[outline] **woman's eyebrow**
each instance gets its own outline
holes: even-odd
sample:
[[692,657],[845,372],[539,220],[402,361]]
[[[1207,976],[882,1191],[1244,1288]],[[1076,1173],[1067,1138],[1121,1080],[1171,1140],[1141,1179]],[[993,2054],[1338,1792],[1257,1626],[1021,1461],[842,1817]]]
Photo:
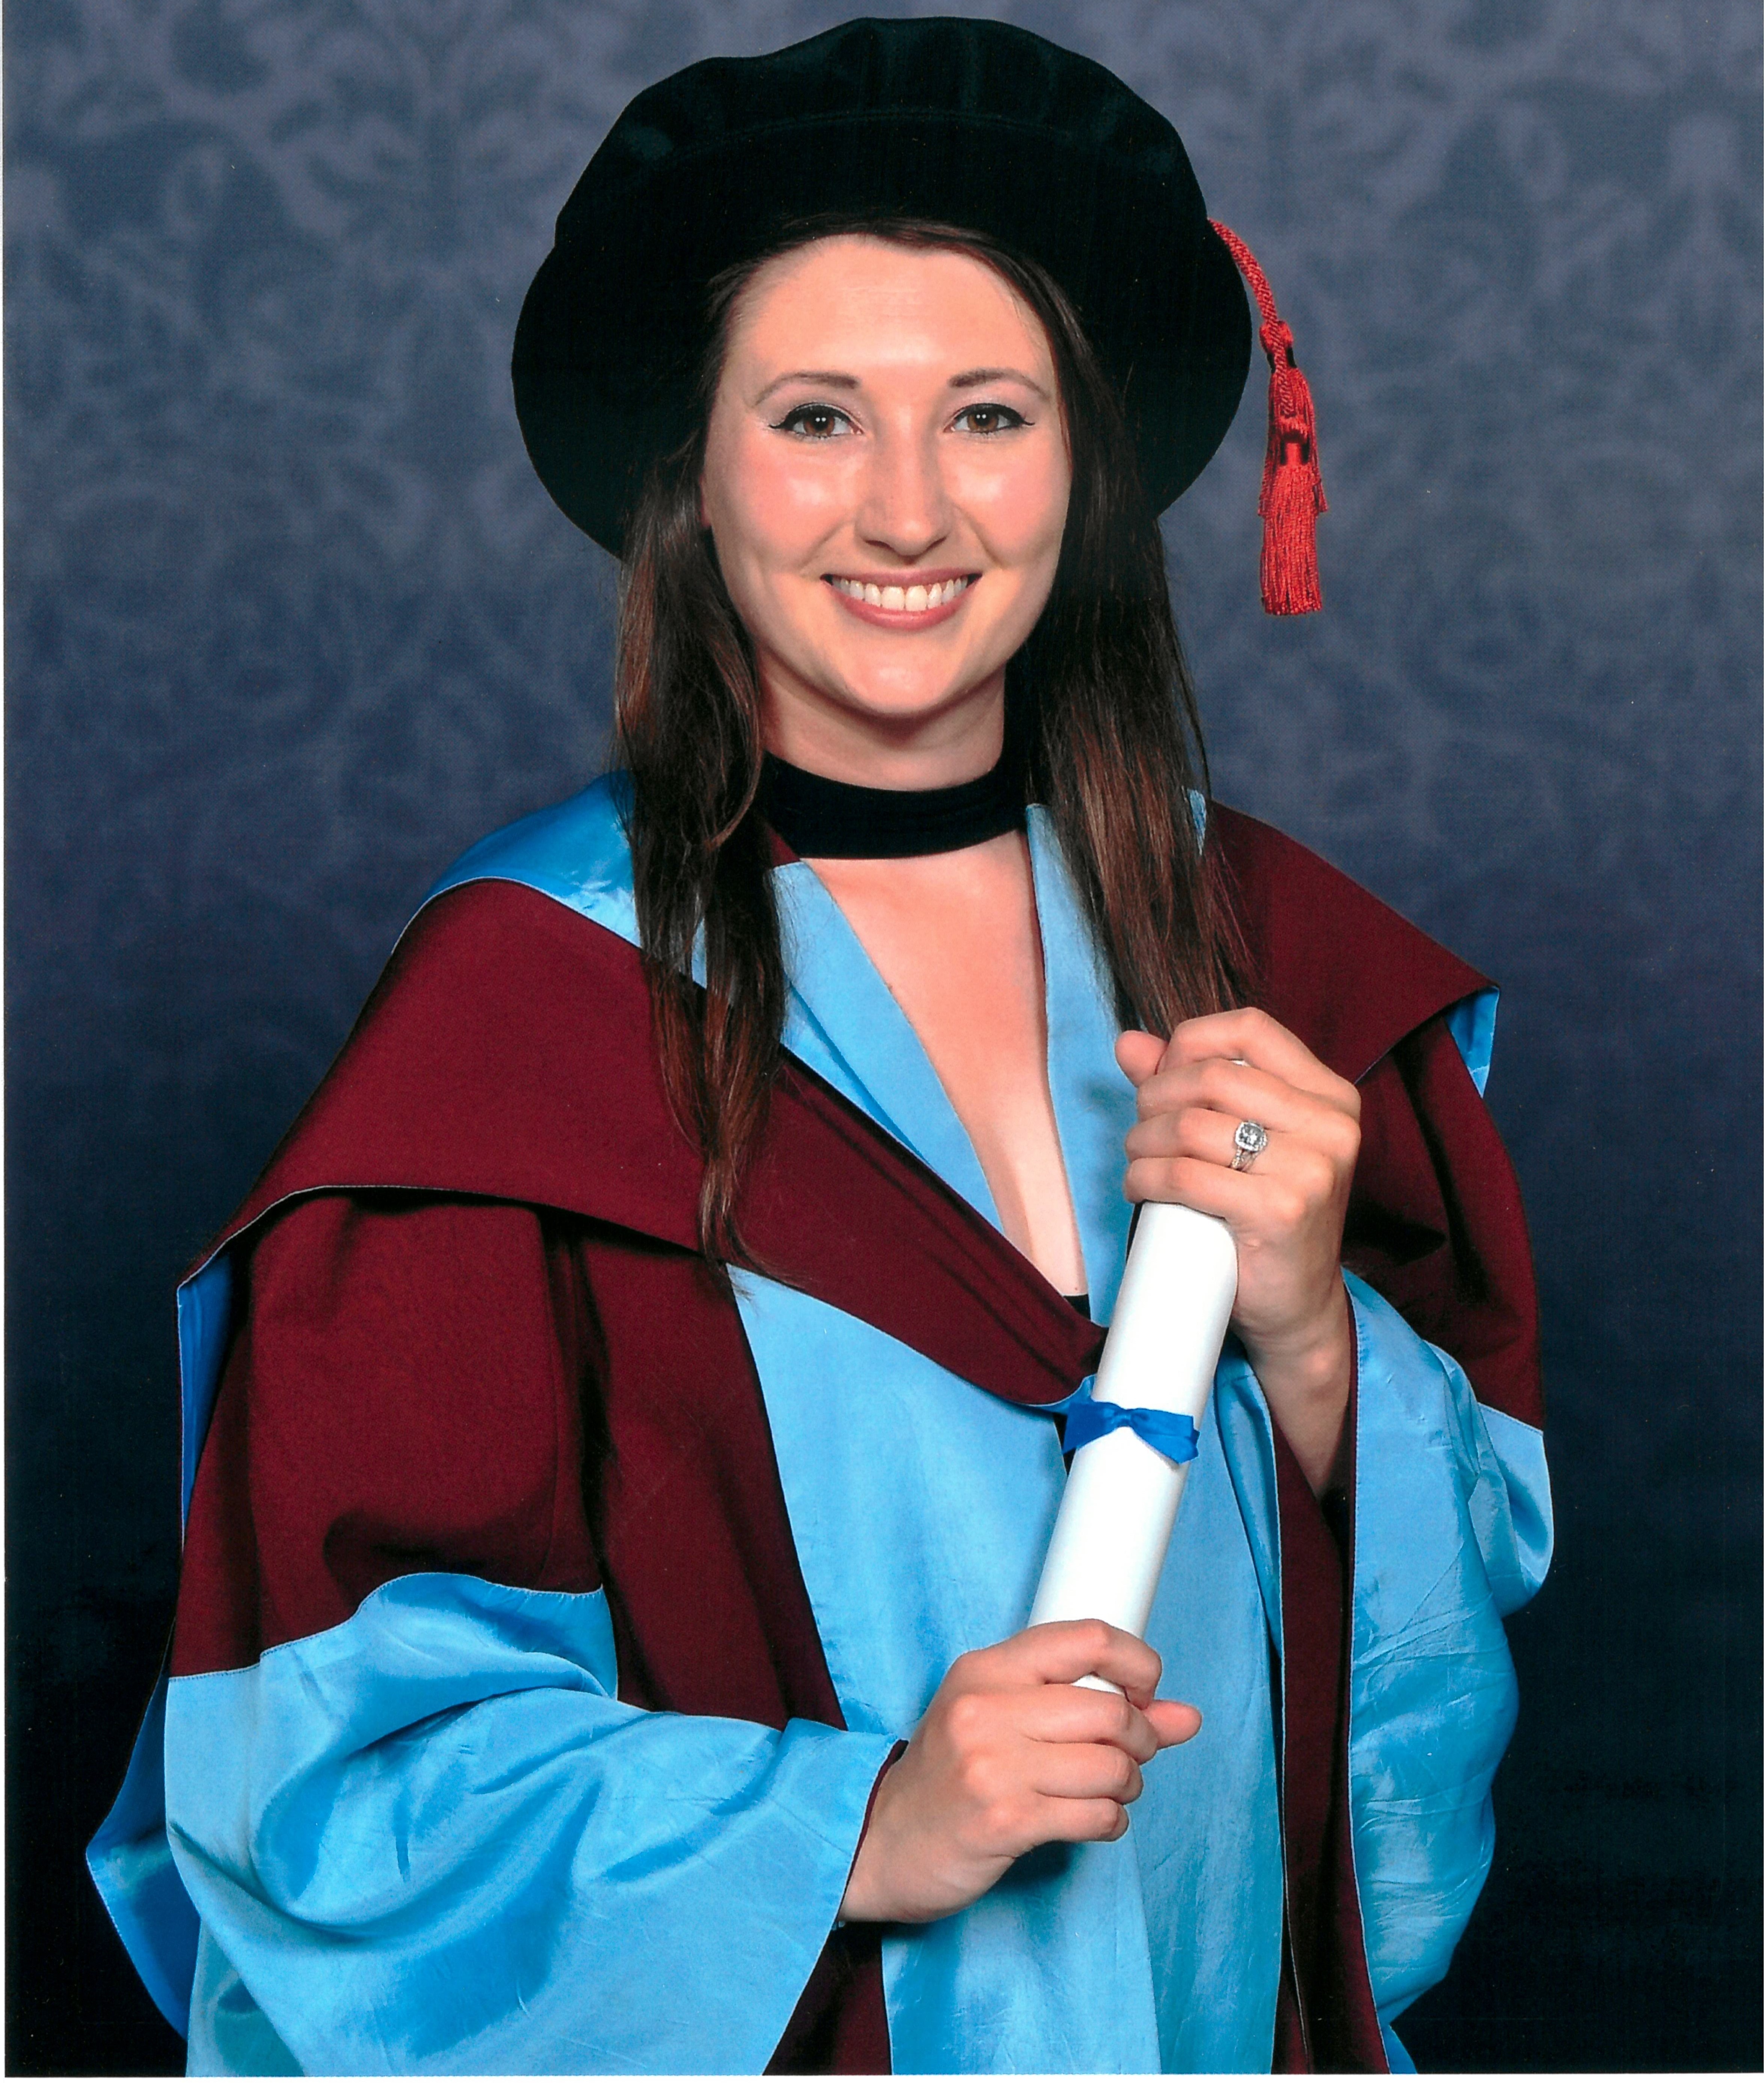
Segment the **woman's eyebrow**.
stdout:
[[808,382],[827,387],[852,391],[861,388],[860,378],[845,372],[811,370],[801,370],[780,374],[765,387],[755,400],[755,404],[762,403],[780,388],[793,383]]
[[1050,395],[1045,387],[1022,371],[1007,366],[979,368],[957,374],[950,379],[948,387],[953,389],[968,389],[1004,380],[1013,381],[1045,399]]
[[[753,401],[756,405],[763,403],[780,388],[795,383],[810,383],[822,387],[850,391],[862,388],[860,378],[848,372],[808,369],[786,372],[771,380]],[[962,371],[949,378],[946,388],[963,391],[1001,381],[1013,382],[1045,399],[1051,395],[1047,388],[1023,371],[1007,366],[988,366]]]

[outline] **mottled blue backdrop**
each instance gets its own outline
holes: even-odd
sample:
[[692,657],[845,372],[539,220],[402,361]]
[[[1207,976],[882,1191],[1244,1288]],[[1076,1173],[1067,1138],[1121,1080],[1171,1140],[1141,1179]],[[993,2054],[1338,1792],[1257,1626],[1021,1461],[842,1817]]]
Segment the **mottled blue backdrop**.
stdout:
[[[973,9],[1090,53],[1176,120],[1214,210],[1250,239],[1281,296],[1318,395],[1331,513],[1322,525],[1327,611],[1271,623],[1254,595],[1259,386],[1217,462],[1168,526],[1220,793],[1273,818],[1367,882],[1506,985],[1491,1101],[1516,1152],[1541,1260],[1562,1530],[1557,1575],[1513,1629],[1525,1705],[1500,1790],[1497,1870],[1450,1981],[1412,2015],[1424,2067],[1752,2068],[1760,2061],[1756,1953],[1758,1388],[1759,15],[1753,0],[1159,0]],[[552,510],[523,459],[506,368],[514,318],[552,217],[615,112],[640,86],[713,52],[754,51],[840,18],[831,0],[26,0],[6,11],[9,1422],[12,2072],[176,2065],[78,1867],[151,1680],[174,1576],[174,1274],[242,1194],[343,1033],[428,879],[467,840],[597,771],[605,731],[611,567]]]

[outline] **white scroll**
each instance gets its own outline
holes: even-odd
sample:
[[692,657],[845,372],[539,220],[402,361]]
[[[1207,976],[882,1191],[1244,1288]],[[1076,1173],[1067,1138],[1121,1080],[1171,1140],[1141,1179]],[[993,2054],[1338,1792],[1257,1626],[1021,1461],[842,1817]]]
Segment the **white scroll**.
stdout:
[[[1237,1257],[1229,1230],[1221,1220],[1172,1203],[1145,1203],[1141,1207],[1093,1392],[1097,1401],[1181,1414],[1201,1426],[1236,1294]],[[1124,1426],[1081,1447],[1073,1458],[1029,1623],[1098,1617],[1138,1637],[1144,1633],[1187,1475],[1187,1464],[1175,1464]],[[1093,1677],[1079,1682],[1105,1688]]]

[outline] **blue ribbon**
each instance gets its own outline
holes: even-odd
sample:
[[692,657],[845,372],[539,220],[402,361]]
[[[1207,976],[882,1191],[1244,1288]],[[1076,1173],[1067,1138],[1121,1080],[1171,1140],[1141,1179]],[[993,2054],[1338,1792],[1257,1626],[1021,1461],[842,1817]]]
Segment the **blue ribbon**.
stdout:
[[1064,1447],[1068,1454],[1125,1426],[1171,1463],[1179,1465],[1197,1458],[1198,1434],[1194,1421],[1186,1415],[1143,1407],[1127,1407],[1088,1398],[1072,1404],[1065,1415]]

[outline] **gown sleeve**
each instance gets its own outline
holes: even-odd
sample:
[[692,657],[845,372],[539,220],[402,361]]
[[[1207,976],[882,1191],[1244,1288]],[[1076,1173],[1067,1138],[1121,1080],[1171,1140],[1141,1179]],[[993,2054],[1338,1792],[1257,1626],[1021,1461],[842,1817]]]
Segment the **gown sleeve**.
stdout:
[[585,1502],[584,1424],[594,1426],[596,1323],[585,1261],[561,1224],[527,1207],[400,1194],[324,1194],[286,1210],[250,1246],[229,1355],[192,1500],[166,1714],[167,1817],[174,1858],[201,1920],[189,2040],[192,2073],[756,2072],[766,2068],[823,1952],[890,1739],[794,1718],[785,1724],[651,1710],[620,1697],[615,1631]]
[[1412,2068],[1390,2024],[1403,2008],[1443,1977],[1486,1878],[1494,1849],[1491,1783],[1517,1718],[1517,1684],[1502,1621],[1538,1589],[1550,1559],[1552,1521],[1537,1372],[1535,1296],[1517,1183],[1481,1096],[1479,1067],[1444,1016],[1409,1036],[1363,1083],[1362,1203],[1350,1219],[1347,1281],[1357,1336],[1352,1500],[1343,1545],[1350,1631],[1344,1724],[1351,1853],[1372,1993],[1392,2068]]
[[1488,1872],[1495,1843],[1491,1784],[1516,1722],[1517,1686],[1501,1620],[1536,1588],[1550,1556],[1548,1479],[1535,1432],[1481,1405],[1458,1363],[1418,1336],[1376,1292],[1350,1276],[1359,1350],[1351,1588],[1352,1646],[1347,1728],[1352,1855],[1371,1984],[1393,2068],[1410,2066],[1388,2029],[1397,2013],[1443,1977]]

